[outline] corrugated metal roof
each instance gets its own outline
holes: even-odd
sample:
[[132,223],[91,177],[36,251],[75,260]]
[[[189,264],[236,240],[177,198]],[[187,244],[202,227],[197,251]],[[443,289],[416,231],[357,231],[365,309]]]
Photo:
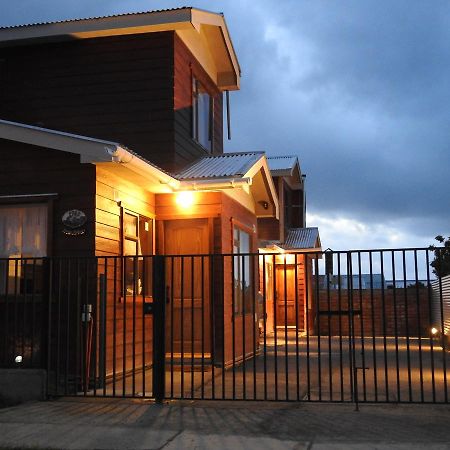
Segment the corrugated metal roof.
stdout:
[[0,29],[11,29],[43,25],[57,24],[74,22],[78,22],[86,20],[96,20],[113,18],[142,15],[152,13],[159,13],[164,12],[177,11],[189,9],[193,9],[193,7],[182,6],[184,7],[163,9],[146,11],[127,13],[116,14],[101,16],[90,17],[70,19],[55,21],[44,22],[24,24],[14,25],[10,26],[0,27]]
[[180,180],[189,180],[203,178],[218,178],[244,176],[249,169],[259,160],[264,156],[264,152],[243,152],[241,153],[225,153],[221,155],[204,157],[184,169],[175,176]]
[[293,228],[288,230],[285,242],[281,247],[287,250],[316,248],[316,243],[319,238],[319,232],[317,227],[311,227],[309,228]]
[[294,168],[297,163],[298,165],[298,160],[297,156],[291,155],[281,156],[267,157],[268,164],[270,171],[274,174],[281,174],[282,171],[286,175],[291,173]]

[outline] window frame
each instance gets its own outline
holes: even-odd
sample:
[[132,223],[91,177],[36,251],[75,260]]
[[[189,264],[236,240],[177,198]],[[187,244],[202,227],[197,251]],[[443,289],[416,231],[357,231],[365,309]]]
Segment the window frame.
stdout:
[[[250,296],[252,294],[255,281],[254,266],[254,259],[251,255],[253,246],[253,230],[249,227],[235,220],[232,220],[232,236],[233,270],[233,296],[234,300],[233,315],[238,316],[242,316],[252,314],[252,308],[247,308],[247,302],[252,299],[246,298],[245,289],[238,290],[236,283],[236,280],[240,285],[244,282],[248,282]],[[248,252],[241,252],[240,246],[241,242],[240,235],[242,232],[248,236],[248,243],[249,247]],[[246,268],[241,266],[243,260],[244,264],[248,263],[248,269],[249,279],[245,278]],[[235,231],[238,231],[239,235],[238,239],[235,238]],[[237,261],[238,279],[236,276],[236,260]],[[235,249],[236,245],[240,248],[236,254]],[[241,292],[238,299],[237,292]],[[241,277],[241,272],[245,276]]]
[[[144,261],[144,256],[151,256],[155,254],[154,242],[155,222],[155,218],[147,216],[122,207],[120,222],[121,230],[121,246],[122,268],[122,280],[123,284],[122,291],[122,297],[132,297],[134,300],[139,298],[144,299],[152,298],[152,281],[148,271],[151,271],[152,263],[152,258],[146,258],[146,274],[144,279],[146,286],[143,287],[141,293],[136,287],[128,293],[127,286],[127,275],[125,272],[129,264],[133,264],[132,271],[134,272],[136,265],[138,270],[137,276],[133,274],[134,281],[138,282],[139,280],[143,279],[143,274],[140,274],[141,267],[139,266],[140,261]],[[149,231],[151,234],[148,241],[149,251],[142,252],[141,241],[141,221],[147,221],[150,225]],[[136,229],[137,233],[133,235],[125,232],[125,216],[128,215],[136,218]],[[125,253],[126,241],[130,241],[136,243],[137,254],[133,255],[129,255]]]
[[[24,280],[26,280],[27,266],[27,261],[31,262],[32,270],[41,271],[45,259],[51,256],[52,251],[53,231],[53,218],[54,200],[59,196],[55,193],[48,194],[30,194],[6,195],[0,196],[0,208],[5,207],[23,207],[39,205],[45,206],[47,210],[46,237],[45,256],[33,256],[25,257],[21,256],[13,261],[23,261],[21,266],[14,262],[13,267],[14,274],[12,278],[17,279],[14,283],[19,283],[16,287],[12,286],[16,296],[21,294],[21,286],[22,274],[26,274]],[[40,289],[35,287],[32,287],[33,295],[38,295],[42,289],[42,285]],[[11,263],[10,261],[8,270],[4,275],[11,273]],[[6,281],[0,283],[1,286],[6,286]],[[0,270],[0,277],[3,276],[3,270]],[[10,258],[2,257],[3,261]],[[28,290],[26,288],[25,294]]]
[[[214,97],[206,87],[194,74],[191,75],[192,83],[191,87],[192,95],[192,137],[194,141],[209,153],[213,153],[214,147]],[[207,95],[209,100],[208,111],[208,122],[206,126],[208,130],[208,141],[209,147],[204,145],[201,138],[199,124],[201,119],[200,116],[200,86],[203,92],[203,93]]]

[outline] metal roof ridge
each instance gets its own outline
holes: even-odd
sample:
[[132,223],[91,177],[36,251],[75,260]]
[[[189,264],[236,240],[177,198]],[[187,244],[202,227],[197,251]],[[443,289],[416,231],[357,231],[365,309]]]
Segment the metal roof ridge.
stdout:
[[0,30],[5,29],[15,29],[25,27],[39,26],[46,25],[57,24],[90,20],[94,20],[114,18],[155,13],[165,12],[186,10],[193,9],[214,14],[223,14],[221,13],[216,13],[203,9],[190,6],[183,6],[183,7],[160,9],[156,10],[139,11],[133,12],[129,12],[99,16],[85,17],[68,19],[64,19],[52,21],[29,23],[12,25],[0,27]]

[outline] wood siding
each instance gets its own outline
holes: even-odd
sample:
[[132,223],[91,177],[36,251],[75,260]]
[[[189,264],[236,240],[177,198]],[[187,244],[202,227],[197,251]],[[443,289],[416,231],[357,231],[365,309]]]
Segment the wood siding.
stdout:
[[174,49],[174,102],[175,116],[174,121],[175,133],[174,137],[176,158],[175,164],[178,169],[191,162],[197,158],[210,153],[204,149],[192,139],[192,80],[193,76],[200,81],[207,90],[214,100],[213,144],[212,154],[223,154],[223,106],[222,95],[215,85],[192,54],[181,40],[175,34]]
[[195,74],[215,96],[215,152],[222,153],[222,97],[199,64],[173,31],[145,34],[86,39],[61,42],[18,46],[0,49],[2,86],[0,92],[0,118],[107,140],[120,142],[166,170],[175,171],[206,153],[192,138],[192,96],[191,67]]

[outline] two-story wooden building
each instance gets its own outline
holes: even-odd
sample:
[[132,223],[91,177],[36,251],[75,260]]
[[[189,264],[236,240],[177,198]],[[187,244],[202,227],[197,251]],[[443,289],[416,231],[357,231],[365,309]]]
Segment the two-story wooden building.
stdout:
[[[97,257],[95,276],[102,274],[113,280],[106,292],[102,327],[106,346],[114,349],[103,370],[108,374],[121,368],[125,373],[138,355],[146,353],[142,329],[148,321],[135,303],[151,300],[149,268],[136,256],[157,254],[176,255],[257,253],[260,239],[273,240],[269,231],[276,220],[280,229],[304,226],[303,180],[298,169],[291,176],[277,175],[263,152],[223,153],[223,93],[240,88],[240,69],[223,15],[190,8],[168,10],[20,26],[0,29],[0,155],[0,258]],[[211,337],[202,341],[201,356],[216,354],[223,364],[244,358],[248,352],[245,337],[232,344],[228,330],[232,323],[238,330],[255,329],[255,314],[238,304],[237,285],[242,291],[257,284],[257,268],[244,258],[236,271],[231,259],[221,267],[202,266],[202,276],[194,275],[198,262],[172,259],[167,271],[173,275],[167,285],[169,302],[167,326],[171,328],[172,358],[189,354],[192,358],[200,352],[197,333]],[[4,262],[0,268],[0,295],[18,297],[28,284],[17,263]],[[124,328],[116,329],[119,320],[126,321],[133,310],[132,339]],[[189,318],[179,314],[187,297],[192,306]],[[178,342],[178,333],[191,337],[186,347]],[[220,275],[222,288],[218,293],[213,282]],[[131,257],[118,264],[115,257]],[[283,244],[285,235],[274,238]],[[134,350],[126,352],[132,341]]]

